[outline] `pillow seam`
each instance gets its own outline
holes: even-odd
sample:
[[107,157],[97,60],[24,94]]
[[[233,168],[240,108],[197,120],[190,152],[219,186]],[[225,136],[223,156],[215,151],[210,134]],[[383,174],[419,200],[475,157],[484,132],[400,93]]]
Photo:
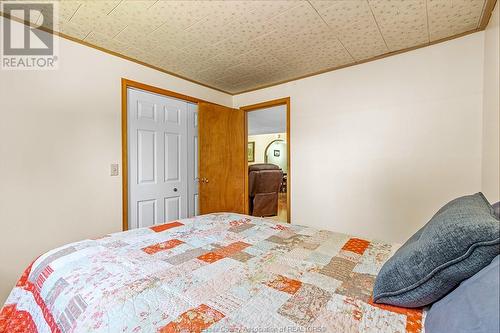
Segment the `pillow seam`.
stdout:
[[374,297],[374,302],[384,297],[390,296],[396,296],[414,289],[420,286],[429,280],[440,271],[454,264],[464,260],[468,258],[472,253],[475,249],[481,246],[488,246],[495,245],[500,243],[500,238],[498,238],[493,240],[480,242],[471,245],[465,253],[459,257],[447,262],[440,265],[431,271],[428,275],[416,282],[409,286],[396,291],[392,291],[384,292],[380,294],[376,297]]

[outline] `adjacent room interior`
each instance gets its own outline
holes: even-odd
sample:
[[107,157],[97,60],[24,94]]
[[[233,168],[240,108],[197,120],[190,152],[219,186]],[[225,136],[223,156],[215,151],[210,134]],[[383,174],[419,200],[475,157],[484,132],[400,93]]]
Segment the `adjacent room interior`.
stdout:
[[287,136],[288,130],[288,103],[279,105],[260,108],[242,108],[246,111],[247,123],[247,138],[248,160],[248,176],[249,216],[271,217],[276,220],[289,223],[289,215],[288,198],[290,190],[287,182],[289,165],[288,152],[289,152]]
[[498,332],[500,305],[500,100],[499,5],[497,0],[97,0],[0,1],[0,306],[0,332],[307,332]]

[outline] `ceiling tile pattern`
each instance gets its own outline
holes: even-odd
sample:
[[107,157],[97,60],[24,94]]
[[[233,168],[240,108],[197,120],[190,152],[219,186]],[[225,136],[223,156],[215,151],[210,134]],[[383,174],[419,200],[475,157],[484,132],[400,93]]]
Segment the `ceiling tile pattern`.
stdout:
[[[178,75],[230,93],[237,93],[353,64],[391,52],[428,44],[435,41],[477,29],[485,7],[486,0],[282,0],[219,1],[215,0],[200,1],[196,0],[60,0],[59,13],[59,31],[69,36],[140,61]],[[42,24],[40,17],[32,17],[31,21]]]

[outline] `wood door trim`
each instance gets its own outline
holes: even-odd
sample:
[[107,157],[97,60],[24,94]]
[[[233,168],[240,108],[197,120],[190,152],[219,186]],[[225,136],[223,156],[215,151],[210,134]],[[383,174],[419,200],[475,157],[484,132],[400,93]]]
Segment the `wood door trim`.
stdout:
[[122,227],[123,231],[128,230],[128,152],[128,136],[127,131],[128,127],[127,110],[128,101],[127,90],[129,88],[133,88],[165,96],[179,99],[197,104],[201,102],[215,104],[204,100],[193,97],[157,87],[124,78],[121,78],[121,85],[121,133],[122,155]]
[[198,103],[203,102],[213,104],[217,103],[212,103],[204,100],[179,93],[161,88],[154,86],[123,78],[122,79],[122,88],[124,84],[128,88],[134,88],[154,93],[183,100],[194,103]]
[[[291,145],[290,132],[290,113],[291,107],[290,96],[278,99],[272,100],[250,105],[240,107],[240,109],[246,112],[250,112],[279,105],[286,105],[286,128],[287,150],[287,169],[288,167],[287,176],[287,222],[291,224],[291,160],[290,149]],[[249,213],[248,178],[248,167],[247,154],[245,154],[245,193],[246,191],[245,200],[245,210],[247,214]],[[248,126],[247,113],[244,117],[245,123],[244,127],[245,143],[245,152],[248,146]]]

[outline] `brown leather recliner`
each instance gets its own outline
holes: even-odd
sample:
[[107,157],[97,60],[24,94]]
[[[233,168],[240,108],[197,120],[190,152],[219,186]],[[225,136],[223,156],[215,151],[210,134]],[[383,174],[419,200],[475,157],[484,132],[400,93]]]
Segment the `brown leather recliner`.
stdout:
[[277,165],[271,164],[255,164],[249,166],[249,209],[252,216],[266,217],[269,216],[276,216],[278,212],[278,196],[283,177],[283,172]]

